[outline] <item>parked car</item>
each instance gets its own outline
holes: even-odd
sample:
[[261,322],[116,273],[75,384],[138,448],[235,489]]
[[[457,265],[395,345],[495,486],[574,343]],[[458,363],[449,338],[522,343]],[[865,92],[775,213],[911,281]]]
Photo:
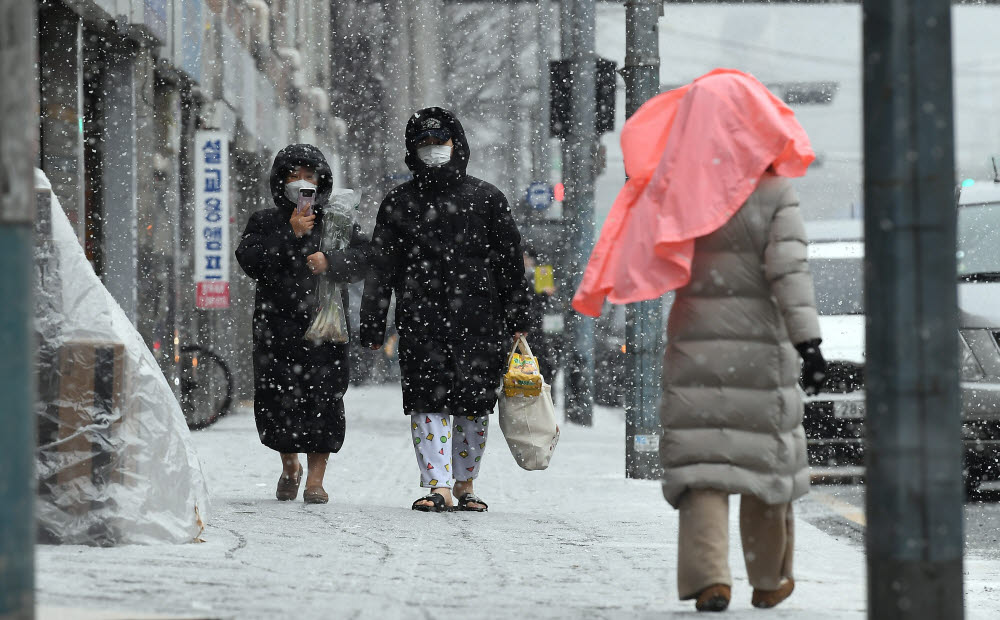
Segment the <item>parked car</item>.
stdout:
[[958,255],[960,327],[960,368],[962,383],[963,432],[967,448],[966,455],[967,482],[970,489],[977,487],[980,481],[1000,479],[1000,182],[985,182],[962,187],[959,196],[958,223]]
[[[988,182],[961,188],[958,204],[958,286],[959,316],[960,384],[965,452],[965,477],[967,490],[972,493],[983,480],[1000,480],[1000,184]],[[809,260],[816,284],[817,301],[824,340],[823,350],[829,361],[828,375],[822,394],[806,399],[805,424],[811,465],[863,465],[865,403],[864,363],[865,327],[863,301],[863,270],[864,250],[861,222],[810,222],[808,233],[810,237]]]
[[862,223],[856,220],[810,223],[807,232],[810,240],[809,263],[816,289],[816,299],[823,342],[822,349],[828,360],[827,378],[820,396],[806,398],[804,423],[808,444],[810,465],[863,465],[863,426],[865,407],[864,378],[865,344],[865,322],[863,296],[863,272],[864,250]]

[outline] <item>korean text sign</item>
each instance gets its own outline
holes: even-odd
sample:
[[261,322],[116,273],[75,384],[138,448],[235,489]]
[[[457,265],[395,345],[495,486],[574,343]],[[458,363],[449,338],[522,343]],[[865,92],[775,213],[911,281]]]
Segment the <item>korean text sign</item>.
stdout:
[[230,231],[228,134],[220,131],[197,131],[195,137],[194,161],[195,165],[195,189],[194,230],[195,260],[194,277],[197,287],[196,304],[197,308],[222,309],[230,306],[229,285]]

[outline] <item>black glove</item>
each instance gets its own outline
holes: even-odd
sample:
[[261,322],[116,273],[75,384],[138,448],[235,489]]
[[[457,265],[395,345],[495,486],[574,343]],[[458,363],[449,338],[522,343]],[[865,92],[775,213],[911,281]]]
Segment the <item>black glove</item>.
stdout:
[[825,382],[827,364],[819,348],[821,340],[817,339],[800,343],[795,346],[803,360],[802,369],[801,383],[807,395],[817,395]]

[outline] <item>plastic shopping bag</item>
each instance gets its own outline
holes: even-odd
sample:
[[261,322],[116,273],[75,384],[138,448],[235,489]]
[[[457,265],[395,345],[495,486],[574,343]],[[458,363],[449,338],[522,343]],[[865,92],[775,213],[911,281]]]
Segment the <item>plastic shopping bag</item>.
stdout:
[[[350,340],[343,301],[341,284],[322,277],[317,292],[319,303],[317,314],[306,333],[305,338],[317,344],[323,342],[346,343]],[[320,247],[320,251],[340,251],[348,246],[354,225],[357,207],[360,203],[360,194],[352,190],[333,190],[329,204],[324,207]]]
[[[509,448],[519,466],[527,470],[545,470],[549,464],[560,434],[551,397],[551,388],[542,378],[537,369],[537,361],[532,354],[525,339],[521,336],[512,352],[499,401],[499,424]],[[534,390],[527,385],[533,376],[538,378],[538,388],[532,396],[524,394]],[[523,353],[520,362],[515,362],[516,350],[520,347]],[[509,383],[512,391],[506,391]],[[514,377],[508,382],[508,376]],[[533,366],[534,372],[529,372]]]
[[539,370],[537,359],[532,353],[525,338],[521,336],[515,342],[508,359],[508,368],[503,379],[503,390],[505,396],[538,396],[542,389],[543,379]]
[[305,338],[317,344],[324,342],[345,343],[349,342],[349,334],[342,299],[341,287],[339,283],[330,283],[323,281],[320,285],[320,298],[324,300],[317,314],[306,333]]

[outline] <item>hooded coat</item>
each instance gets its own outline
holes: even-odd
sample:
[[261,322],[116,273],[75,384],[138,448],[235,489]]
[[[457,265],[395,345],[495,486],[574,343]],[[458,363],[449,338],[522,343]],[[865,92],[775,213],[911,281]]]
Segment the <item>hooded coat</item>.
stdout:
[[[451,112],[437,107],[416,112],[406,125],[406,163],[414,178],[393,189],[381,203],[372,239],[373,268],[366,282],[361,307],[361,337],[363,346],[382,346],[391,296],[395,294],[395,323],[399,336],[399,356],[405,414],[434,412],[476,416],[489,415],[495,406],[511,333],[526,330],[526,287],[519,234],[506,198],[495,186],[467,174],[470,151],[463,127]],[[450,162],[438,168],[425,165],[416,154],[417,137],[429,128],[448,131],[454,144]]]
[[808,267],[806,236],[796,193],[787,179],[767,174],[737,212],[719,229],[696,240],[689,283],[678,290],[669,315],[662,384],[660,457],[664,467],[663,494],[675,508],[687,488],[704,488],[753,495],[770,504],[787,503],[807,493],[809,484],[802,401],[798,384],[801,360],[793,344],[820,339],[813,284]]
[[[332,175],[330,167],[319,149],[311,145],[295,144],[282,149],[276,156],[270,174],[270,189],[275,206],[255,212],[249,220],[236,253],[236,258],[244,272],[256,282],[253,323],[254,403],[255,419],[261,443],[282,453],[327,453],[340,451],[344,438],[345,422],[342,398],[349,384],[348,345],[329,343],[315,344],[303,338],[317,311],[316,289],[321,277],[338,282],[355,282],[363,279],[367,265],[368,244],[355,225],[348,248],[341,252],[325,252],[329,267],[324,274],[312,275],[305,258],[319,250],[324,208],[332,192]],[[289,221],[296,205],[285,196],[285,179],[298,166],[313,168],[318,175],[315,226],[310,233],[297,239]],[[347,286],[342,288],[344,308],[349,308]]]

